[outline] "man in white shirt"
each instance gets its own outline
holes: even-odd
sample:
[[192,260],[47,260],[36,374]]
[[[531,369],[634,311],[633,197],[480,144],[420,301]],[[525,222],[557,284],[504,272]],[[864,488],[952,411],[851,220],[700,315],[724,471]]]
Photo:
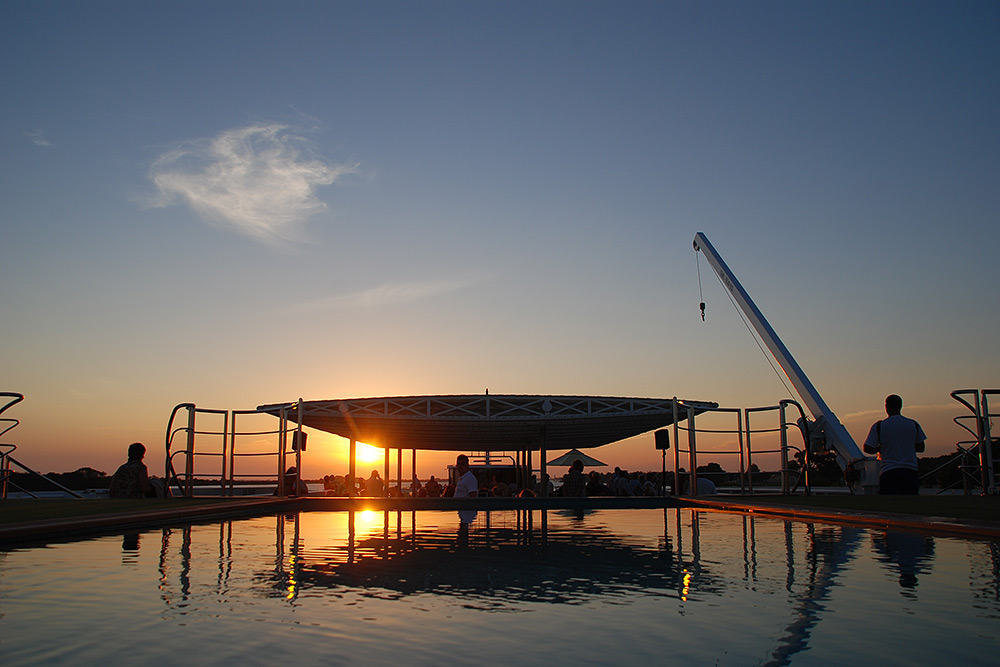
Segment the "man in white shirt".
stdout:
[[474,474],[470,471],[468,457],[464,454],[459,454],[456,460],[456,464],[457,478],[455,494],[455,498],[477,497],[479,486],[478,481]]
[[902,400],[898,395],[889,395],[885,401],[885,409],[888,417],[873,424],[864,443],[864,451],[869,454],[877,454],[881,465],[879,481],[879,494],[888,495],[913,495],[919,493],[919,477],[916,453],[925,451],[925,441],[926,437],[917,421],[901,416]]
[[[464,454],[457,455],[456,466],[457,477],[454,498],[474,498],[478,496],[479,485],[476,476],[470,471],[468,456]],[[460,521],[464,524],[470,523],[475,519],[477,512],[474,510],[459,510]]]

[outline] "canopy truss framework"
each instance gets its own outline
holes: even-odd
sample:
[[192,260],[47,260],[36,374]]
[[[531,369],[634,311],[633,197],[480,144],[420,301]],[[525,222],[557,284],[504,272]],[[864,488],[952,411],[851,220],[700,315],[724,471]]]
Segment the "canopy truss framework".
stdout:
[[[674,420],[674,399],[621,397],[525,395],[483,395],[409,396],[327,400],[261,405],[257,410],[352,440],[387,449],[409,449],[439,451],[534,451],[598,447],[670,425]],[[716,403],[700,401],[677,401],[684,408],[678,419],[687,419],[690,407],[697,414],[717,407]]]

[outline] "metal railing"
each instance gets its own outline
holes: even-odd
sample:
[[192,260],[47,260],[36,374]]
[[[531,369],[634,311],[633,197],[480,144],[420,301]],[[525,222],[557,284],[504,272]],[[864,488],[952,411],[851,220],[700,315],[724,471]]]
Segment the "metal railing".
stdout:
[[[277,478],[277,493],[284,495],[288,484],[297,485],[302,449],[297,444],[304,441],[301,423],[293,423],[283,409],[278,427],[273,429],[240,431],[237,426],[237,416],[263,415],[255,410],[224,410],[201,408],[192,403],[181,403],[174,407],[169,419],[166,432],[164,473],[167,483],[167,495],[172,495],[175,487],[181,496],[190,497],[194,495],[196,482],[217,482],[221,495],[233,496],[238,482],[270,481]],[[237,472],[237,462],[261,457],[274,459],[274,473]],[[249,437],[257,438],[261,436],[274,436],[274,448],[269,451],[238,451],[238,443]],[[295,456],[295,479],[286,479],[285,471],[289,453]],[[206,418],[221,418],[221,422],[202,427]],[[174,441],[183,434],[183,446],[178,448]],[[287,412],[296,412],[297,404],[290,404]],[[179,466],[175,459],[183,461],[183,470],[179,472]],[[178,418],[183,411],[185,418]]]
[[[13,474],[12,464],[32,475],[39,478],[76,498],[83,498],[84,496],[51,479],[45,475],[34,470],[14,458],[12,454],[18,447],[13,443],[0,443],[0,499],[6,499],[8,494],[8,486],[12,486],[33,498],[39,497],[10,480]],[[0,398],[8,399],[0,408],[0,415],[13,406],[24,400],[23,394],[12,392],[0,392]],[[20,424],[19,419],[8,417],[0,417],[0,438]]]
[[[753,468],[754,455],[779,454],[780,461],[781,490],[783,494],[794,493],[802,482],[806,495],[811,492],[809,477],[809,438],[805,423],[805,414],[801,406],[794,400],[781,400],[778,405],[752,408],[727,408],[719,407],[707,410],[701,415],[702,419],[707,414],[731,414],[735,416],[736,428],[698,428],[696,421],[697,410],[674,398],[674,486],[677,496],[684,487],[684,475],[691,479],[687,495],[698,495],[697,485],[698,471],[698,434],[728,435],[736,436],[736,447],[726,446],[701,450],[702,455],[738,457],[740,488],[741,493],[754,493]],[[778,413],[778,423],[777,427],[755,428],[751,427],[751,416],[763,413]],[[761,436],[767,434],[778,434],[778,447],[769,449],[754,449],[754,435]],[[801,448],[789,443],[788,430],[794,426],[802,435],[803,443]],[[803,452],[803,464],[801,469],[790,467],[789,451]],[[790,423],[785,411],[794,405],[802,419]],[[688,456],[690,470],[686,473],[681,472],[681,454]],[[680,431],[687,432],[687,447],[681,446]],[[793,475],[798,477],[793,485],[792,480]]]
[[[952,391],[950,395],[969,410],[971,414],[958,415],[953,419],[954,423],[972,435],[974,440],[960,441],[956,444],[960,451],[954,457],[960,460],[960,468],[963,472],[963,480],[967,478],[969,468],[978,469],[978,482],[984,494],[995,495],[998,491],[996,464],[993,453],[993,447],[996,442],[992,435],[992,421],[994,417],[1000,417],[1000,413],[990,412],[989,397],[1000,393],[999,389],[967,389]],[[971,458],[978,459],[978,465],[971,466],[966,462]],[[970,493],[970,487],[966,483],[965,490],[966,494]]]

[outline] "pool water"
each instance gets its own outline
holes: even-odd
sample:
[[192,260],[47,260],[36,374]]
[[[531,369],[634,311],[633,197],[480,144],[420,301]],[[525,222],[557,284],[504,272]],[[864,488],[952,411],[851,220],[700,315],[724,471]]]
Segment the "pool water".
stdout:
[[461,524],[455,512],[315,512],[199,524],[0,552],[0,664],[274,665],[409,664],[600,665],[613,664],[772,665],[795,664],[994,664],[1000,649],[1000,545],[991,542],[683,509],[660,510],[528,511],[479,512],[472,524]]

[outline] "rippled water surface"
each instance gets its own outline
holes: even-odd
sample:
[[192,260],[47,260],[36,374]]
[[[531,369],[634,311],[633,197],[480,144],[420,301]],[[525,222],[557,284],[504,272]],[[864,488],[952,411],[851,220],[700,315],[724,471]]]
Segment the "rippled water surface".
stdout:
[[1000,548],[997,543],[671,508],[667,510],[529,511],[479,512],[472,525],[462,525],[456,512],[336,512],[264,517],[181,527],[0,552],[0,664],[268,664],[324,665],[405,662],[412,664],[762,664],[993,664],[1000,653]]

